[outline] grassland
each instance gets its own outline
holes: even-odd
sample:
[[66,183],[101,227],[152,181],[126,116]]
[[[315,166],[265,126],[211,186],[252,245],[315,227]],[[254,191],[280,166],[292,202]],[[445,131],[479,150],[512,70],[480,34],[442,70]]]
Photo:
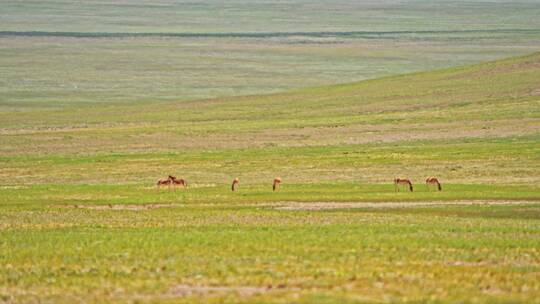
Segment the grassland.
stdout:
[[[236,302],[307,303],[421,302],[534,303],[540,298],[540,187],[539,105],[540,53],[482,64],[274,94],[172,102],[53,105],[8,105],[0,113],[0,301],[17,303],[40,302]],[[169,173],[187,178],[190,187],[173,192],[155,190],[154,180]],[[416,191],[395,193],[391,181],[396,175],[412,178]],[[443,182],[443,192],[428,192],[422,182],[427,175],[437,175]],[[268,182],[278,174],[285,180],[280,191],[272,192]],[[229,181],[238,175],[241,189],[234,193],[229,190]],[[400,203],[393,208],[380,202]]]
[[[266,205],[233,204],[209,205],[192,203],[166,208],[137,211],[105,209],[95,210],[43,205],[56,202],[54,198],[29,205],[25,203],[14,208],[2,208],[1,217],[0,293],[3,301],[12,302],[184,302],[324,302],[328,303],[389,302],[534,302],[538,300],[539,245],[537,224],[540,214],[538,204],[523,204],[504,206],[489,205],[387,209],[346,209],[327,211],[282,211]],[[83,188],[66,187],[78,195],[95,196],[96,192]],[[115,188],[105,190],[107,196],[113,195]],[[68,202],[70,194],[58,195]],[[54,197],[54,188],[48,195]]]
[[97,0],[82,1],[60,0],[56,1],[26,1],[22,2],[4,1],[0,2],[2,9],[0,22],[4,31],[23,31],[124,32],[138,33],[142,32],[161,33],[165,32],[192,33],[283,32],[297,31],[304,32],[339,31],[387,31],[448,30],[453,31],[465,29],[540,29],[540,22],[537,17],[540,13],[540,9],[536,0],[509,1],[503,0],[490,1],[488,6],[485,1],[422,0],[416,1],[382,0],[352,1],[348,0],[326,1],[320,0],[312,1],[298,0],[281,2],[236,0],[223,2],[207,0],[199,1],[167,1],[135,0],[110,2]]
[[437,175],[452,183],[535,184],[538,180],[538,103],[539,53],[529,56],[473,66],[400,76],[350,84],[300,90],[281,94],[153,104],[87,106],[48,109],[34,108],[7,110],[0,113],[2,171],[0,179],[4,184],[18,184],[30,178],[36,183],[97,183],[120,180],[124,183],[148,183],[149,178],[176,172],[191,180],[202,183],[221,183],[236,175],[250,183],[261,183],[278,174],[294,184],[338,180],[371,183],[385,182],[397,175],[405,175],[421,181],[427,175]]
[[310,34],[273,37],[237,37],[227,34],[222,37],[169,37],[165,35],[134,37],[119,36],[73,37],[51,34],[41,36],[7,35],[0,34],[0,65],[2,72],[0,79],[0,107],[57,107],[83,104],[152,103],[158,101],[173,101],[280,92],[288,89],[341,83],[473,63],[526,54],[539,49],[540,31],[534,31],[422,33],[416,34],[398,33],[379,36],[376,32],[356,36],[338,32],[325,37],[314,37]]
[[84,1],[0,1],[0,108],[45,107],[86,104],[121,103],[147,103],[281,92],[285,90],[349,82],[420,71],[470,64],[532,53],[540,49],[540,22],[536,18],[540,13],[537,1],[492,1],[487,5],[481,1],[349,1],[244,1],[152,1],[130,0],[121,2]]
[[[479,64],[472,64],[539,51],[540,7],[537,1],[380,1],[114,1],[0,1],[0,303],[206,302],[216,303],[540,303],[540,53]],[[188,179],[189,188],[171,192],[154,188],[156,179],[170,174]],[[397,176],[413,179],[414,192],[395,192],[391,180]],[[443,192],[428,191],[422,181],[428,176],[438,176],[443,182]],[[284,179],[280,191],[272,192],[270,182],[276,175]],[[240,177],[239,192],[229,191],[233,177]]]

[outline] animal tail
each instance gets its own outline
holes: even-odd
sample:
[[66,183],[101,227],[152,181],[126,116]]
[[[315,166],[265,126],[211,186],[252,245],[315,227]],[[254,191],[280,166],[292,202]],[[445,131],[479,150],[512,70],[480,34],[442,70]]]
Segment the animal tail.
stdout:
[[232,191],[235,191],[235,184],[233,181],[231,188]]
[[273,191],[275,191],[276,187],[276,186],[275,182],[272,187]]
[[411,182],[409,182],[410,190],[412,193],[413,191],[413,186]]
[[441,191],[442,191],[442,187],[440,183],[441,182],[436,183],[438,184],[438,190]]

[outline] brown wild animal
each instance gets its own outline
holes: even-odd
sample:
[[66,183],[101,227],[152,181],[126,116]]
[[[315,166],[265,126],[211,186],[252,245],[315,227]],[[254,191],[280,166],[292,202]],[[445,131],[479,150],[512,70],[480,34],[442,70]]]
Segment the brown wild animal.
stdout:
[[233,192],[237,190],[236,189],[239,184],[239,179],[237,178],[235,178],[232,183],[231,189]]
[[185,188],[187,188],[187,181],[183,179],[177,179],[177,178],[173,176],[169,176],[170,181],[171,180],[174,187],[175,192],[176,190],[176,186],[181,186]]
[[278,188],[281,183],[281,178],[278,177],[274,179],[272,189],[273,187],[273,191],[277,190]]
[[162,186],[167,185],[169,190],[172,183],[172,180],[170,178],[171,176],[167,177],[169,178],[163,179],[159,179],[156,184],[158,191],[161,187]]
[[438,179],[434,177],[428,177],[426,180],[426,185],[428,189],[429,192],[430,188],[430,185],[437,185],[438,191],[441,191],[442,189],[441,185]]
[[406,179],[396,178],[394,179],[395,191],[398,192],[400,191],[399,186],[402,185],[408,185],[411,192],[413,192],[413,186],[410,180]]

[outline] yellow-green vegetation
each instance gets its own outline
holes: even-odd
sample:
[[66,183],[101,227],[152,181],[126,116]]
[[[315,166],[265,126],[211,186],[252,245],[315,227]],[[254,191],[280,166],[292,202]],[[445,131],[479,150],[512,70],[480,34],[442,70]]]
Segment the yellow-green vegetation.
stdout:
[[[0,301],[15,302],[266,302],[331,303],[384,302],[537,302],[540,297],[540,169],[540,52],[528,56],[469,66],[275,94],[162,103],[4,107],[0,113]],[[187,179],[189,187],[172,192],[155,189],[156,179],[170,174]],[[414,182],[415,192],[394,192],[393,177],[408,177]],[[423,182],[427,176],[437,176],[443,183],[443,192],[428,192]],[[284,180],[280,191],[272,192],[270,182],[278,175]],[[241,179],[238,193],[229,188],[234,177]]]
[[304,211],[279,211],[267,207],[237,206],[208,207],[189,204],[183,207],[140,211],[67,209],[39,207],[2,211],[0,290],[3,300],[19,302],[45,301],[64,302],[153,302],[162,301],[185,302],[329,302],[333,303],[354,302],[534,302],[538,300],[539,244],[538,240],[540,211],[537,205],[468,207],[370,210]]
[[6,110],[0,113],[2,170],[0,180],[7,185],[19,185],[31,179],[33,184],[52,183],[72,184],[133,183],[150,185],[161,175],[178,174],[197,184],[222,184],[237,176],[245,183],[263,183],[278,175],[290,183],[353,181],[379,183],[391,181],[395,176],[408,177],[419,183],[431,174],[440,177],[446,182],[460,183],[535,184],[538,180],[538,140],[540,52],[529,56],[466,67],[392,77],[356,83],[301,90],[288,93],[183,102],[128,105],[83,106],[47,109],[37,108]]

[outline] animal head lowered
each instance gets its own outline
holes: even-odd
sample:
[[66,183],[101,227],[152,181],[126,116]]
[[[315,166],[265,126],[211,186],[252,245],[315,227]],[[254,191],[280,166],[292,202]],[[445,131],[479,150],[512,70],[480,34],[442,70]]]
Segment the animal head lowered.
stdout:
[[441,183],[440,183],[438,179],[434,177],[428,177],[426,180],[426,185],[428,190],[430,190],[430,185],[436,185],[438,190],[441,191],[442,189]]
[[232,183],[231,190],[234,191],[235,191],[237,187],[239,184],[239,179],[237,178],[235,178]]
[[395,191],[399,192],[399,185],[408,185],[411,192],[413,192],[413,187],[412,182],[408,179],[396,178],[394,179]]
[[273,191],[275,191],[279,186],[281,182],[281,178],[277,177],[276,177],[273,182]]

